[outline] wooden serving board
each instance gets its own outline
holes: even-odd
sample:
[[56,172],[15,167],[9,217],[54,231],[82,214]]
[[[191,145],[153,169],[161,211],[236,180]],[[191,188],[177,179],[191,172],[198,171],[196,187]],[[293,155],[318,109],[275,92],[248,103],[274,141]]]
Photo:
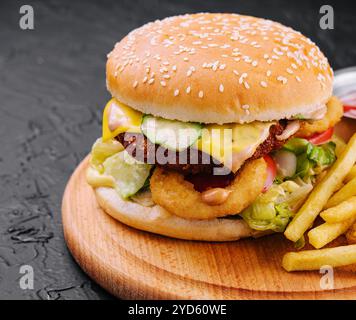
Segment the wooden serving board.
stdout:
[[[258,239],[247,239],[234,242],[216,243],[196,242],[172,239],[137,230],[122,224],[103,212],[97,204],[93,189],[86,183],[85,172],[88,162],[88,157],[78,167],[72,176],[65,190],[62,207],[63,224],[66,242],[75,259],[87,274],[108,291],[118,297],[126,299],[356,299],[356,265],[334,269],[334,290],[321,290],[320,282],[323,275],[316,271],[288,273],[280,265],[284,253],[295,250],[292,244],[280,235],[276,234]],[[345,131],[346,136],[350,131],[349,124],[344,122],[341,129]],[[330,246],[343,244],[345,240],[339,239]],[[355,127],[353,122],[351,131],[355,132]]]

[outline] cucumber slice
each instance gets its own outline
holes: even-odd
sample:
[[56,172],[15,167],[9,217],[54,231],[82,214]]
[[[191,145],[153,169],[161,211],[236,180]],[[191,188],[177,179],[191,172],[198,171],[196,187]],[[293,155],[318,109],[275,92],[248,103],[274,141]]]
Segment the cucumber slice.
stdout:
[[169,120],[149,115],[145,115],[142,120],[141,126],[141,130],[146,137],[153,143],[158,144],[168,149],[173,150],[181,151],[188,148],[196,142],[201,136],[202,129],[202,125],[198,123],[176,121],[174,120]]
[[149,177],[152,165],[140,162],[131,157],[126,151],[122,151],[113,155],[105,160],[103,164],[104,168],[104,174],[108,175],[113,177],[115,182],[115,188],[120,195],[125,199],[137,193],[145,184],[147,178]]

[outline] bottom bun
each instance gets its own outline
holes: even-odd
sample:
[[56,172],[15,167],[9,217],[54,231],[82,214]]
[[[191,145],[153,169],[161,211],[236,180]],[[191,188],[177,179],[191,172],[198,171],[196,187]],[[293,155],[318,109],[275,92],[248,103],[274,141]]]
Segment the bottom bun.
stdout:
[[157,204],[151,207],[146,207],[134,202],[123,200],[113,188],[103,187],[95,188],[96,197],[101,207],[111,216],[115,219],[129,226],[142,230],[170,237],[188,240],[211,241],[232,241],[248,237],[258,237],[265,234],[259,231],[254,230],[249,227],[244,220],[240,219],[218,218],[206,220],[188,219],[182,218],[172,214]]

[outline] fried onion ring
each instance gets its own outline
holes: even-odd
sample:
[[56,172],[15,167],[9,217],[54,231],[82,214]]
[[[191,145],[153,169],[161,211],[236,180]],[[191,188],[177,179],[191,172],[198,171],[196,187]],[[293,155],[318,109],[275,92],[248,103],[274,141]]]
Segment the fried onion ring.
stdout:
[[327,111],[324,118],[320,120],[312,121],[302,121],[300,130],[298,131],[297,136],[302,137],[307,137],[313,134],[322,132],[332,127],[339,122],[343,114],[343,108],[342,104],[338,98],[333,95],[327,103]]
[[219,205],[211,206],[202,201],[201,193],[195,190],[193,184],[185,180],[183,175],[157,167],[154,172],[151,178],[150,183],[153,201],[172,213],[180,217],[190,219],[211,219],[228,215],[234,215],[239,213],[253,202],[261,192],[265,182],[267,173],[267,167],[264,160],[261,158],[247,163],[238,175],[226,189],[231,192],[226,201]]

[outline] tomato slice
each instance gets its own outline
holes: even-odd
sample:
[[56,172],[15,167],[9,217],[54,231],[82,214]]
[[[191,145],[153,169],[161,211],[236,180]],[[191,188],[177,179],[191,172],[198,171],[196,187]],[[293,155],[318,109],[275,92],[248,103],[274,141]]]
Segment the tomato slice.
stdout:
[[346,105],[344,105],[344,116],[347,117],[356,119],[356,106]]
[[273,184],[274,178],[275,180],[277,170],[276,165],[274,161],[271,156],[267,155],[266,155],[263,157],[267,165],[267,176],[262,192],[266,192],[271,186]]
[[310,136],[306,138],[307,140],[315,145],[319,145],[324,143],[330,140],[332,137],[334,129],[333,127],[332,127],[321,133],[317,133]]

